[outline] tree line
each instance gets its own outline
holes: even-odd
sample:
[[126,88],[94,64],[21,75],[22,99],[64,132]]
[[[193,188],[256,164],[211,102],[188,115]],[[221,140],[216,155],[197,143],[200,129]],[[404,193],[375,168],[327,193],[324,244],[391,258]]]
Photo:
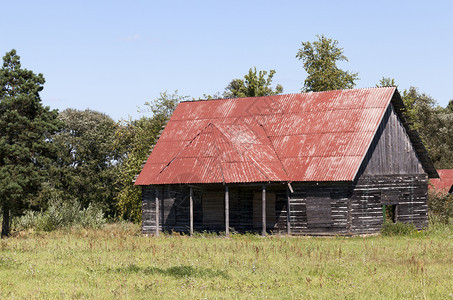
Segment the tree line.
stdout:
[[[68,109],[59,112],[43,105],[39,94],[45,83],[44,76],[21,67],[20,58],[14,49],[4,55],[0,76],[0,206],[2,216],[2,237],[10,235],[12,218],[21,215],[30,210],[45,210],[53,203],[79,203],[82,207],[95,206],[101,209],[109,219],[122,219],[137,222],[141,221],[141,189],[132,185],[132,180],[139,173],[152,145],[157,141],[157,137],[179,102],[194,99],[174,93],[162,92],[158,98],[144,104],[143,117],[116,122],[106,114],[91,110]],[[445,108],[440,107],[434,99],[412,87],[401,93],[407,108],[406,114],[420,134],[436,167],[441,168],[453,168],[453,101]],[[315,42],[303,42],[295,57],[302,61],[307,76],[301,90],[305,92],[335,90],[353,88],[359,78],[357,73],[341,70],[337,65],[337,61],[348,61],[337,41],[321,36]],[[279,83],[273,88],[272,83],[276,70],[259,71],[253,66],[243,78],[235,79],[228,83],[223,94],[205,95],[202,99],[249,97],[283,94],[283,87]],[[396,86],[393,79],[383,77],[378,86]]]

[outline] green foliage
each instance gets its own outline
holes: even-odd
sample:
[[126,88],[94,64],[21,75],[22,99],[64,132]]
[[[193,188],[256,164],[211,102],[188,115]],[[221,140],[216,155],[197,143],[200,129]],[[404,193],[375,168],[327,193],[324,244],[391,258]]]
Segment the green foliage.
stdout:
[[389,77],[382,77],[382,78],[379,83],[379,84],[376,85],[376,87],[399,87],[396,84],[394,79]]
[[403,92],[402,97],[406,110],[405,114],[409,121],[413,124],[413,128],[417,130],[421,137],[436,168],[440,169],[453,168],[453,112],[447,108],[440,107],[434,99],[427,95],[419,92],[416,88],[412,87],[410,89]]
[[406,115],[413,124],[415,129],[419,131],[429,124],[434,116],[433,112],[438,108],[436,101],[429,96],[425,94],[420,94],[416,87],[410,87],[409,90],[404,90],[402,97],[404,103],[406,107]]
[[87,109],[86,110],[67,109],[59,114],[59,118],[65,124],[62,130],[53,136],[53,142],[58,148],[58,159],[53,162],[51,169],[51,175],[48,182],[39,197],[42,205],[52,197],[52,193],[60,193],[62,199],[67,199],[68,202],[79,201],[84,208],[91,204],[100,205],[107,214],[111,216],[115,213],[114,199],[115,195],[115,183],[117,174],[118,162],[122,154],[114,149],[112,144],[118,124],[105,114]]
[[203,96],[198,98],[199,99],[193,98],[194,101],[199,100],[197,101],[206,100],[221,99],[223,98],[221,94],[219,93],[221,92],[216,92],[215,94],[211,95],[207,94],[203,94]]
[[451,194],[431,190],[428,195],[428,209],[430,220],[433,222],[439,222],[443,224],[449,224],[453,217],[453,195]]
[[446,108],[446,111],[450,113],[453,113],[453,100],[450,100]]
[[385,222],[387,223],[384,223],[381,230],[381,234],[385,236],[396,236],[409,235],[417,233],[417,231],[414,224],[403,223],[399,222],[394,223],[390,222]]
[[296,58],[303,61],[304,68],[308,75],[304,82],[303,91],[308,92],[312,91],[314,92],[334,90],[349,89],[355,87],[355,81],[358,80],[358,73],[351,73],[348,71],[344,71],[338,68],[337,61],[348,61],[347,57],[343,54],[343,48],[338,48],[338,41],[327,38],[323,35],[317,35],[319,41],[309,42],[303,42],[302,47],[298,51]]
[[179,96],[176,90],[172,95],[164,91],[154,102],[145,102],[146,108],[143,112],[150,112],[153,117],[143,117],[137,120],[133,120],[121,121],[115,133],[114,143],[114,147],[118,152],[125,153],[121,159],[121,163],[117,171],[118,177],[116,182],[117,190],[116,203],[119,216],[124,219],[139,222],[141,221],[141,188],[133,185],[132,182],[137,174],[141,172],[141,166],[146,159],[152,145],[156,143],[158,134],[163,128],[175,109],[178,103],[189,99],[189,96]]
[[253,97],[264,96],[280,94],[283,92],[283,87],[279,84],[275,87],[275,91],[271,86],[273,77],[277,71],[270,69],[269,74],[266,79],[267,71],[259,71],[258,73],[256,67],[249,69],[249,73],[244,76],[244,79],[233,79],[225,89],[223,96],[225,98],[230,98]]
[[102,209],[101,209],[90,204],[87,208],[83,209],[79,202],[68,203],[58,200],[51,203],[46,211],[42,212],[38,212],[31,210],[27,211],[24,215],[15,219],[13,226],[15,230],[20,231],[30,229],[34,229],[40,231],[51,231],[63,228],[78,226],[85,228],[101,228],[106,222]]
[[42,105],[39,93],[42,89],[45,81],[42,74],[37,75],[26,69],[21,68],[20,59],[15,50],[11,50],[3,58],[3,64],[0,70],[0,204],[3,215],[2,237],[10,234],[10,214],[15,215],[31,204],[30,196],[37,192],[41,186],[41,182],[46,179],[48,165],[51,159],[55,157],[56,149],[51,138],[61,125],[57,118],[57,111],[53,111]]
[[117,188],[116,203],[118,214],[122,219],[128,220],[132,220],[137,222],[141,220],[141,188],[133,185],[132,181],[136,175],[140,173],[142,164],[146,157],[152,144],[156,142],[156,137],[162,125],[160,122],[153,122],[153,118],[143,117],[137,120],[121,121],[119,126],[115,135],[115,145],[124,149],[125,155],[118,169],[118,176],[116,184]]

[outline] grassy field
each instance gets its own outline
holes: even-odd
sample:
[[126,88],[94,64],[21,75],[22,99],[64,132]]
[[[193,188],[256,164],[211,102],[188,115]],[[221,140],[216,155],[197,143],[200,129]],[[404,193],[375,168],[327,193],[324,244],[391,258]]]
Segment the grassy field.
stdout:
[[383,299],[402,298],[453,299],[453,227],[439,226],[428,231],[402,237],[373,236],[369,237],[335,237],[331,238],[289,237],[280,236],[264,238],[253,235],[234,235],[228,239],[210,236],[191,238],[184,236],[145,237],[140,235],[137,225],[112,224],[101,230],[75,229],[48,233],[24,232],[0,242],[0,299],[43,298],[128,298],[132,299],[171,298],[300,298],[317,299],[340,298],[356,299],[379,298]]

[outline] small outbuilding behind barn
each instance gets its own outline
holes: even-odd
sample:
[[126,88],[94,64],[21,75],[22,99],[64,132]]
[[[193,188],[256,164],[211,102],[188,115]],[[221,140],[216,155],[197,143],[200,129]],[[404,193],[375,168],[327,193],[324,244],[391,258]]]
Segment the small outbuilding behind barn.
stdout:
[[430,182],[429,189],[434,191],[438,193],[446,194],[448,193],[452,194],[453,192],[453,169],[438,169],[437,171],[439,175],[439,178],[434,178],[430,180]]
[[240,232],[249,232],[301,234],[359,234],[379,232],[385,220],[412,223],[419,229],[428,226],[427,209],[428,178],[436,178],[438,175],[416,131],[410,128],[404,117],[404,105],[396,87],[375,88],[282,95],[261,97],[183,102],[179,104],[151,153],[135,183],[142,187],[143,233],[157,233],[161,231],[225,231],[227,235],[231,227]]

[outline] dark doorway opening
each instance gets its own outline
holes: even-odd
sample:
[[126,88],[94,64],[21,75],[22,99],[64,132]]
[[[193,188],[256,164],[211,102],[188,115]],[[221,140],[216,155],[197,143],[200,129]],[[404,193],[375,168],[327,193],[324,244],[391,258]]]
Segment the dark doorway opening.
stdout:
[[397,209],[397,205],[383,205],[383,215],[384,223],[387,222],[396,223],[397,221],[397,214],[398,210]]

